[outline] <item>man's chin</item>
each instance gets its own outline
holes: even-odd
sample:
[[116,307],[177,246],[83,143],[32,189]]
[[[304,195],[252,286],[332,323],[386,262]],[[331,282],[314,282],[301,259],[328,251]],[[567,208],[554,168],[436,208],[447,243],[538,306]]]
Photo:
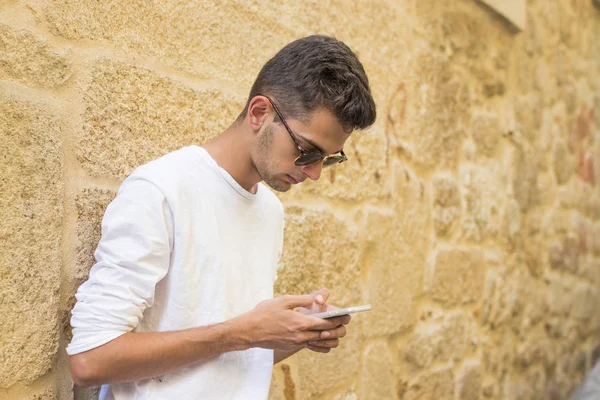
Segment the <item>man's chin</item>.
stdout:
[[289,191],[292,185],[290,182],[284,181],[278,181],[274,182],[270,179],[268,180],[263,180],[263,182],[269,186],[269,187],[278,192],[285,192]]

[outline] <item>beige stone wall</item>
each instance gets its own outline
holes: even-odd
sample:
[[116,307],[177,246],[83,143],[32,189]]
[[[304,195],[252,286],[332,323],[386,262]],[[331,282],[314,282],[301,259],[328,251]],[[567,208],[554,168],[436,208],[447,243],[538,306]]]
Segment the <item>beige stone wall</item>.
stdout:
[[92,399],[94,390],[73,390],[64,349],[70,337],[68,320],[74,292],[89,272],[104,210],[124,177],[138,165],[181,146],[205,141],[227,126],[240,111],[255,74],[272,54],[291,40],[312,33],[329,33],[347,42],[358,53],[370,77],[379,115],[375,127],[350,139],[347,153],[352,161],[326,172],[319,183],[307,183],[280,197],[287,207],[286,246],[277,294],[306,292],[323,285],[331,288],[335,305],[373,304],[373,311],[355,317],[341,348],[329,355],[302,354],[276,366],[270,399],[565,399],[600,355],[600,48],[600,11],[591,0],[527,0],[526,28],[522,33],[483,4],[469,0],[294,1],[0,0],[0,316],[0,399]]

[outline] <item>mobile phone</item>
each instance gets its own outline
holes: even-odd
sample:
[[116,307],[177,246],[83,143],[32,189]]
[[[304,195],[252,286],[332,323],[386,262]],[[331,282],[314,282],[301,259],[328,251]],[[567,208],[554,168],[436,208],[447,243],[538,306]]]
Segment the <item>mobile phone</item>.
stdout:
[[311,314],[311,316],[320,317],[318,318],[326,319],[360,312],[367,311],[371,310],[371,304],[357,306],[346,308],[333,310],[325,312],[315,314]]

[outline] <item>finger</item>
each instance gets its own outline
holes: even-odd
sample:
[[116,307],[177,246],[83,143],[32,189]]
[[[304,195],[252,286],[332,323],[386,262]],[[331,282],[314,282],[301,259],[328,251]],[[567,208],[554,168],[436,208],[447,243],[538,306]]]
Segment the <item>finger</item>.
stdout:
[[329,353],[331,350],[331,348],[326,347],[322,347],[314,346],[309,344],[308,346],[307,344],[307,348],[312,351],[322,353]]
[[314,299],[312,295],[285,295],[281,297],[282,301],[285,308],[289,309],[293,309],[297,307],[310,307],[313,303]]
[[331,330],[343,325],[339,317],[337,318],[324,319],[308,315],[307,317],[311,319],[311,324],[309,330],[316,330],[320,331]]
[[312,295],[314,298],[316,303],[322,305],[326,303],[329,297],[330,293],[328,289],[324,288],[320,288],[312,293]]
[[345,329],[344,325],[333,330],[323,331],[321,333],[320,338],[323,339],[340,338],[345,336],[346,334],[346,327]]
[[346,315],[342,317],[342,324],[345,325],[349,324],[349,321],[350,323],[352,317],[350,315]]
[[333,339],[329,340],[324,340],[312,341],[307,344],[317,347],[323,347],[334,348],[338,347],[340,342],[339,339]]

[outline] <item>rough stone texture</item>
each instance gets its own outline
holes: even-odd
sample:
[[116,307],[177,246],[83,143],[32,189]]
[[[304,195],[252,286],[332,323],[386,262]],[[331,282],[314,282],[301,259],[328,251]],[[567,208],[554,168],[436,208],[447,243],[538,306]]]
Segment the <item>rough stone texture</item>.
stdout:
[[58,309],[61,263],[60,247],[63,212],[63,188],[62,177],[63,157],[60,125],[51,108],[44,104],[17,100],[0,94],[0,151],[2,155],[0,159],[0,206],[2,222],[0,229],[0,312],[3,317],[3,331],[0,337],[0,389],[18,383],[29,384],[52,368],[58,348]]
[[446,236],[451,232],[456,220],[460,218],[461,210],[460,198],[457,183],[452,177],[443,175],[432,177],[433,195],[434,202],[433,211],[433,221],[436,234],[440,236]]
[[408,342],[404,351],[404,356],[407,361],[417,368],[429,367],[432,363],[439,361],[457,361],[463,358],[468,351],[471,344],[476,342],[474,337],[475,325],[471,319],[467,316],[462,314],[450,314],[441,324],[417,326],[414,335]]
[[498,190],[501,190],[505,186],[501,168],[502,167],[496,166],[495,171],[485,168],[463,165],[460,171],[461,191],[466,212],[462,224],[465,237],[471,240],[478,242],[496,234],[501,223],[501,210],[503,207],[503,200],[496,195]]
[[[359,303],[361,299],[360,280],[360,269],[357,264],[359,255],[356,233],[349,229],[342,220],[336,219],[334,215],[329,213],[306,210],[295,207],[288,207],[286,212],[284,252],[281,261],[281,266],[275,286],[276,296],[287,293],[302,294],[309,293],[321,287],[327,287],[333,295],[329,302],[344,307]],[[335,231],[335,235],[330,234]]]
[[28,85],[47,89],[60,87],[69,79],[72,74],[65,54],[57,53],[46,43],[24,30],[15,30],[4,24],[0,24],[0,79],[11,79]]
[[444,368],[442,369],[435,369],[429,372],[424,373],[418,376],[410,385],[407,391],[402,398],[402,400],[435,400],[439,399],[452,398],[454,390],[453,374],[451,368]]
[[[367,227],[368,240],[362,263],[367,270],[365,286],[367,290],[367,301],[373,305],[373,310],[365,315],[365,334],[369,336],[376,336],[390,334],[403,331],[411,327],[416,321],[416,308],[413,300],[421,293],[421,287],[425,262],[419,252],[420,246],[416,242],[414,247],[409,246],[402,238],[402,224],[408,222],[395,219],[393,224],[388,224],[389,216],[373,213],[368,216]],[[404,304],[401,310],[397,309],[397,304]],[[383,238],[396,237],[391,241]]]
[[456,388],[457,398],[461,400],[476,400],[480,399],[480,390],[482,383],[481,381],[482,377],[481,365],[477,362],[469,362],[464,364],[456,379]]
[[84,94],[83,128],[77,152],[79,162],[94,175],[122,179],[136,167],[182,146],[201,143],[221,132],[243,107],[239,99],[228,98],[216,90],[193,90],[147,69],[101,59],[91,65],[91,81]]
[[433,281],[431,291],[433,299],[451,305],[473,302],[479,298],[483,288],[484,278],[483,258],[481,252],[477,250],[463,249],[444,249],[437,252],[435,259]]
[[77,239],[76,250],[77,252],[76,267],[73,278],[79,280],[83,280],[87,279],[90,269],[95,263],[94,253],[97,245],[101,237],[101,220],[108,205],[116,196],[116,192],[107,189],[87,188],[82,188],[76,199],[77,217]]
[[476,145],[479,154],[489,157],[493,156],[504,133],[504,131],[496,114],[483,111],[477,111],[472,118],[472,135]]
[[340,346],[329,354],[324,354],[308,351],[304,351],[298,355],[298,365],[301,372],[301,380],[296,382],[297,388],[297,399],[303,399],[320,394],[340,384],[340,380],[342,380],[346,377],[356,376],[359,372],[361,367],[361,358],[359,350],[363,343],[360,326],[358,322],[354,321],[348,325],[348,335],[342,339]]
[[369,398],[380,399],[394,398],[396,393],[395,386],[396,380],[393,373],[393,363],[390,357],[390,350],[386,344],[378,342],[367,346],[364,351],[361,375],[361,388],[362,392],[360,398],[365,399]]
[[0,97],[10,99],[1,101],[0,244],[0,310],[4,318],[0,346],[0,398],[11,400],[33,395],[91,400],[98,391],[72,388],[65,357],[55,357],[58,344],[70,340],[69,314],[77,284],[86,277],[92,262],[102,214],[120,181],[138,165],[184,145],[202,143],[227,127],[241,110],[256,72],[279,48],[293,39],[315,32],[333,35],[347,43],[359,56],[368,73],[379,120],[366,132],[354,132],[344,147],[350,162],[325,171],[320,182],[307,182],[279,196],[286,206],[286,240],[276,293],[303,293],[324,285],[331,289],[334,305],[373,304],[373,311],[355,316],[341,347],[327,355],[303,352],[276,368],[270,399],[309,400],[376,398],[425,399],[567,399],[600,353],[600,313],[595,309],[600,291],[600,69],[600,14],[591,1],[518,1],[526,6],[526,28],[518,34],[506,19],[477,0],[365,1],[190,1],[0,0]]

